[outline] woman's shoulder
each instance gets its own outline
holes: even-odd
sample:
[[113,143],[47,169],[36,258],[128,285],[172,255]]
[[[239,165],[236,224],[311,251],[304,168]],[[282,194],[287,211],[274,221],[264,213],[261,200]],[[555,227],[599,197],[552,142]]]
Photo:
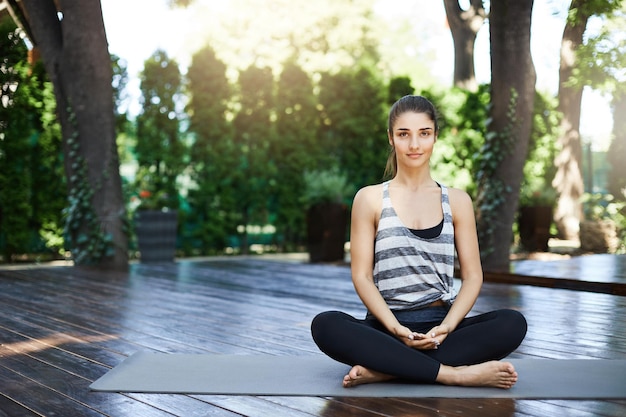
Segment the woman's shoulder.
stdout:
[[453,211],[465,210],[469,210],[473,211],[473,202],[471,196],[464,190],[456,188],[451,187],[447,187],[450,205]]
[[383,183],[379,183],[381,184],[376,184],[365,186],[360,189],[357,191],[357,195],[361,195],[369,197],[376,195],[379,197],[382,197]]
[[447,190],[450,197],[450,198],[461,199],[471,199],[471,198],[468,193],[464,190],[458,188],[450,187],[446,187]]
[[383,183],[365,186],[358,190],[354,198],[354,205],[359,206],[364,206],[375,207],[379,206],[383,196]]
[[376,230],[378,226],[378,220],[381,214],[383,204],[383,184],[376,184],[363,187],[356,193],[352,208],[352,215],[353,225],[366,223],[372,225],[372,230]]

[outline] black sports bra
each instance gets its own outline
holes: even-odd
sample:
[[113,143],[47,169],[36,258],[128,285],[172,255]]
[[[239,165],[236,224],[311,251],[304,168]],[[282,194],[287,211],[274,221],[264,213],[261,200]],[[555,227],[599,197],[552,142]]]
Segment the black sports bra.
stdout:
[[441,234],[444,223],[443,218],[439,224],[430,228],[424,229],[408,229],[416,236],[425,239],[431,239],[437,237]]

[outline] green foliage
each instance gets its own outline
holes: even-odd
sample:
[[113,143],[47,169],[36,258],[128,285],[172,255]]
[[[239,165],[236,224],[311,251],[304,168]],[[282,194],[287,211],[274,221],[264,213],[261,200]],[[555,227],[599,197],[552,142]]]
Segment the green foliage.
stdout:
[[274,168],[270,163],[269,146],[273,135],[272,111],[274,104],[274,85],[272,71],[268,68],[259,68],[252,66],[239,74],[239,110],[233,121],[235,153],[237,158],[232,167],[232,189],[239,213],[239,224],[243,225],[244,235],[244,250],[247,250],[246,234],[247,226],[251,224],[265,224],[269,221],[267,196]]
[[324,74],[320,82],[319,101],[322,107],[319,140],[322,147],[335,161],[330,165],[325,165],[322,161],[322,168],[338,165],[346,172],[355,188],[381,181],[388,150],[385,116],[386,110],[383,106],[386,100],[383,94],[384,86],[376,74],[365,68],[346,69],[336,74]]
[[223,248],[226,244],[228,235],[233,234],[237,225],[234,221],[232,213],[236,211],[235,197],[233,192],[231,175],[236,156],[233,140],[232,126],[227,117],[228,111],[228,103],[232,98],[233,89],[226,77],[226,65],[217,58],[213,49],[208,46],[195,53],[187,74],[189,95],[190,100],[187,106],[189,117],[189,131],[193,140],[190,151],[189,173],[192,184],[188,194],[189,214],[181,219],[184,223],[182,242],[187,251],[196,251],[202,254],[208,254],[211,248]]
[[170,200],[169,196],[162,190],[153,193],[147,190],[143,190],[139,192],[137,201],[138,203],[137,210],[155,210],[160,211],[169,209],[168,204]]
[[18,30],[10,18],[0,21],[0,53],[3,69],[0,73],[0,83],[3,87],[0,96],[0,253],[5,261],[11,261],[16,255],[46,253],[53,256],[62,249],[59,226],[61,221],[60,212],[64,202],[65,193],[60,155],[60,135],[54,112],[55,108],[51,84],[46,80],[42,67],[38,65],[32,66],[27,63],[27,50]]
[[560,115],[556,109],[558,104],[556,99],[547,95],[538,92],[535,97],[534,104],[533,126],[531,134],[531,139],[528,158],[524,166],[524,175],[520,192],[520,206],[535,206],[539,205],[554,206],[558,196],[552,186],[552,181],[556,173],[556,167],[553,162],[557,154],[557,138],[559,134]]
[[137,174],[137,189],[155,194],[162,193],[168,196],[164,206],[174,209],[178,207],[178,188],[176,183],[178,176],[184,168],[186,148],[180,136],[179,125],[179,116],[176,104],[181,88],[181,75],[177,63],[168,57],[167,53],[158,49],[145,63],[143,72],[141,76],[142,110],[137,119],[137,142],[135,150],[139,167]]
[[322,203],[331,203],[350,204],[355,191],[353,185],[349,183],[347,175],[336,167],[328,170],[308,171],[304,172],[303,178],[304,180],[304,192],[301,199],[306,208]]
[[486,134],[486,122],[488,115],[490,98],[489,85],[481,85],[476,92],[455,88],[443,91],[427,90],[420,92],[424,96],[428,97],[436,104],[439,117],[440,131],[434,154],[431,159],[431,169],[434,177],[447,185],[463,189],[474,195],[476,191],[476,185],[474,181],[478,170],[477,163],[480,150],[483,145]]
[[568,24],[575,25],[591,16],[604,16],[613,12],[621,7],[623,0],[574,0],[571,5],[568,12]]
[[124,104],[128,97],[126,90],[129,78],[126,61],[115,55],[111,55],[111,61],[113,74],[112,85],[113,90],[114,110],[118,119],[116,125],[118,131],[124,130],[123,125],[128,122],[123,108]]
[[54,95],[52,83],[48,81],[42,65],[38,63],[32,70],[29,80],[33,83],[33,89],[30,97],[38,103],[36,107],[38,116],[34,127],[37,132],[32,155],[31,166],[33,191],[31,204],[33,212],[31,225],[38,228],[40,237],[47,249],[54,253],[59,253],[63,249],[62,240],[62,230],[63,226],[62,211],[67,202],[66,183],[62,152],[62,139],[61,128],[56,116],[56,99]]
[[274,223],[285,247],[292,246],[304,240],[305,214],[298,198],[305,186],[302,172],[314,168],[323,159],[324,149],[320,148],[316,140],[319,123],[317,104],[317,98],[314,94],[312,79],[292,60],[285,64],[277,84],[276,109],[276,133],[270,147],[270,154],[276,175],[271,181],[271,189],[274,195],[271,209],[275,214]]
[[126,112],[125,102],[129,98],[126,89],[129,78],[126,61],[115,55],[111,55],[111,59],[113,75],[112,85],[113,91],[114,108],[115,118],[115,125],[118,147],[118,152],[121,163],[133,163],[135,158],[132,152],[132,148],[129,143],[129,137],[132,136],[135,125],[129,121]]
[[538,188],[522,187],[519,203],[520,207],[554,207],[558,196],[554,188],[549,185],[545,185]]
[[582,200],[583,204],[584,217],[588,220],[603,220],[610,219],[615,221],[625,227],[626,227],[626,223],[624,221],[624,210],[626,207],[626,202],[616,200],[614,196],[610,194],[596,193],[585,193]]
[[591,15],[602,16],[604,23],[598,33],[588,37],[583,44],[578,47],[576,53],[578,63],[572,78],[568,83],[580,86],[587,86],[607,92],[614,93],[626,91],[624,84],[626,77],[624,70],[626,66],[626,37],[623,29],[626,24],[626,4],[619,0],[597,0],[589,3],[585,9]]
[[404,76],[399,76],[391,79],[389,83],[388,90],[388,95],[387,104],[391,107],[396,101],[405,96],[414,94],[415,90],[411,83],[410,77]]
[[626,201],[617,199],[612,194],[592,193],[585,193],[582,198],[584,218],[591,221],[601,221],[608,220],[615,223],[622,252],[626,247]]
[[29,160],[21,158],[21,154],[30,156],[31,146],[27,137],[33,133],[31,121],[26,117],[11,117],[11,113],[19,112],[24,116],[32,107],[27,95],[22,94],[27,87],[24,82],[27,78],[27,66],[23,59],[26,54],[25,47],[19,37],[19,33],[13,25],[9,25],[5,22],[2,26],[1,31],[2,38],[3,66],[7,69],[0,72],[2,85],[12,87],[2,89],[0,108],[1,137],[0,138],[0,244],[2,245],[4,258],[9,261],[13,254],[23,252],[28,246],[30,235],[28,223],[32,215],[30,200],[32,178],[29,171]]

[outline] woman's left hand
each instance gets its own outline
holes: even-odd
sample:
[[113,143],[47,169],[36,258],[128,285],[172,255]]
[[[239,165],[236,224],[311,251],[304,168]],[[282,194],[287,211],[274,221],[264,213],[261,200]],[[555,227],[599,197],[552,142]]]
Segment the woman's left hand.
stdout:
[[435,341],[435,349],[446,340],[446,338],[450,332],[450,327],[446,324],[441,324],[432,328],[428,333]]
[[439,326],[435,326],[426,333],[413,333],[414,340],[417,342],[412,345],[416,348],[425,350],[432,349],[437,349],[443,342],[446,338],[450,332],[450,328],[445,324],[440,324]]

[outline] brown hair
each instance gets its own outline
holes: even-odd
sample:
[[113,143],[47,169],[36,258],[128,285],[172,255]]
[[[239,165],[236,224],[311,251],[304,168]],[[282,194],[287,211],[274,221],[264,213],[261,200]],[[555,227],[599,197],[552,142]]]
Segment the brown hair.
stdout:
[[[390,109],[388,119],[388,135],[393,134],[393,128],[398,117],[407,112],[422,113],[427,114],[434,124],[435,135],[438,135],[439,131],[437,112],[434,106],[429,100],[422,96],[414,95],[407,95],[395,102]],[[397,162],[395,148],[391,146],[384,174],[384,178],[392,178],[396,175],[397,169]]]

